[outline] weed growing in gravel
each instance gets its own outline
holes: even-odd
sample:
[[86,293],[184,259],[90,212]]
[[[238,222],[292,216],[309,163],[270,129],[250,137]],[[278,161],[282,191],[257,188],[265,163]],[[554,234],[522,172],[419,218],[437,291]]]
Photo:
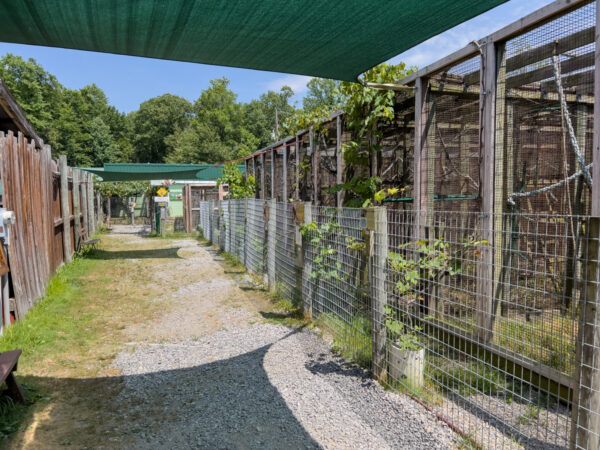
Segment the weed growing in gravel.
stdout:
[[299,327],[306,326],[309,322],[304,316],[301,306],[292,304],[293,303],[276,293],[269,294],[270,299],[273,304],[274,312],[261,312],[261,315],[270,323],[278,324],[286,326]]
[[333,334],[333,339],[334,349],[340,353],[345,358],[353,361],[365,368],[370,368],[372,356],[371,322],[370,318],[359,315],[352,317],[349,322],[332,313],[326,313],[319,316],[318,320]]

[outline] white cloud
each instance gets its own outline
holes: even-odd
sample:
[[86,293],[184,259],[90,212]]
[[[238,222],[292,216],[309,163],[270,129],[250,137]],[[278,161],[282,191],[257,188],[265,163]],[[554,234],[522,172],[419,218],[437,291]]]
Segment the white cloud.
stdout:
[[265,90],[271,90],[278,91],[284,86],[289,86],[293,90],[296,95],[302,94],[306,91],[307,87],[306,85],[313,77],[301,75],[285,75],[278,78],[271,80],[265,84]]

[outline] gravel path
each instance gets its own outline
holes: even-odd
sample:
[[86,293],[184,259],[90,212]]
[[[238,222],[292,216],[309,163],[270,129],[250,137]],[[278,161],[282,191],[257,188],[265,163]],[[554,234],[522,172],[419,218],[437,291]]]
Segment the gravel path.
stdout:
[[[124,387],[117,399],[121,418],[118,434],[134,446],[148,448],[424,448],[453,448],[458,438],[449,428],[415,402],[404,396],[389,392],[370,379],[368,373],[333,354],[326,343],[314,331],[294,329],[265,322],[259,312],[261,306],[254,304],[214,259],[214,254],[191,239],[172,242],[154,240],[158,248],[177,247],[179,258],[165,263],[161,271],[166,280],[171,276],[179,278],[177,289],[157,297],[155,301],[164,303],[168,311],[160,321],[128,331],[130,351],[118,354],[113,365],[123,373]],[[202,279],[187,283],[182,275],[186,271],[202,271]],[[132,233],[125,237],[134,245],[137,239]]]

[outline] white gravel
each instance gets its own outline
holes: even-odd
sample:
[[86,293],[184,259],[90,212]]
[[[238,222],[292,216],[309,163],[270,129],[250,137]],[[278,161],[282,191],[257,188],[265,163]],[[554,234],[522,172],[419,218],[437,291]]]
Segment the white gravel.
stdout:
[[[198,448],[223,449],[246,448],[339,448],[384,449],[388,448],[431,449],[453,448],[459,439],[445,424],[408,397],[387,391],[371,379],[368,373],[333,354],[326,343],[314,331],[289,328],[265,322],[257,312],[243,306],[222,302],[224,290],[242,297],[243,293],[237,286],[231,287],[231,280],[210,257],[207,249],[195,246],[188,259],[215,265],[213,278],[207,282],[180,286],[177,294],[194,302],[177,301],[182,314],[202,303],[218,311],[220,328],[206,333],[192,333],[186,338],[181,338],[181,332],[173,334],[174,338],[157,341],[150,338],[131,343],[130,350],[118,354],[113,365],[123,373],[123,390],[116,399],[123,419],[115,434],[139,448]],[[168,323],[157,324],[157,328],[171,327],[176,331],[178,323],[172,320]]]

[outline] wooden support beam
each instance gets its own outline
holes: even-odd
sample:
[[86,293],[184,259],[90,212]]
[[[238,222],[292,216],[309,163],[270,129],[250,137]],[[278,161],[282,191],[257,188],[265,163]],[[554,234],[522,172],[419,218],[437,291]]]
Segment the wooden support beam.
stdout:
[[[477,334],[480,341],[487,344],[493,335],[494,295],[494,222],[495,150],[496,117],[497,71],[496,46],[490,42],[485,46],[482,58],[483,75],[481,80],[480,123],[480,161],[480,190],[482,210],[480,222],[480,239],[489,242],[482,247],[477,275],[477,300],[476,304],[477,328]],[[504,60],[504,71],[506,66]]]
[[282,163],[282,178],[281,182],[282,186],[282,194],[283,202],[286,203],[289,201],[288,194],[288,166],[289,148],[288,144],[283,146]]
[[300,198],[300,173],[301,169],[300,148],[300,140],[298,134],[295,137],[295,185],[294,200],[299,202]]
[[74,226],[74,234],[75,250],[79,250],[81,247],[81,213],[80,190],[81,190],[80,181],[81,173],[79,169],[73,168],[73,191],[72,189],[73,197],[73,204]]
[[383,207],[375,207],[366,212],[373,215],[372,220],[367,219],[367,223],[372,225],[372,230],[369,230],[373,253],[370,259],[372,267],[369,271],[371,290],[371,296],[373,300],[372,315],[372,332],[373,336],[372,355],[372,369],[375,380],[385,380],[387,371],[386,356],[386,341],[387,337],[386,316],[387,299],[388,295],[386,287],[386,271],[388,252],[388,238],[387,209]]
[[81,194],[80,198],[81,202],[81,208],[83,219],[83,225],[85,232],[84,238],[90,236],[88,207],[88,179],[88,173],[84,171],[80,171],[80,178],[81,182],[80,186],[81,190],[80,189]]
[[309,144],[312,154],[312,165],[311,170],[313,177],[313,204],[317,207],[320,203],[319,195],[320,185],[319,187],[320,179],[319,175],[320,171],[320,150],[318,145],[315,145],[314,130],[311,125],[309,132]]
[[584,245],[585,261],[584,267],[585,289],[579,314],[578,336],[576,354],[575,388],[571,413],[570,448],[575,449],[600,449],[600,291],[599,287],[600,277],[599,249],[600,233],[600,217],[589,217],[587,227],[587,234]]
[[88,172],[87,171],[88,192],[87,190],[88,198],[88,211],[89,219],[88,217],[89,234],[92,235],[95,233],[96,229],[95,219],[94,192],[94,187],[93,174]]
[[[557,86],[554,77],[554,70],[553,65],[548,65],[539,69],[530,71],[507,78],[506,83],[507,90],[543,80],[552,79],[551,81],[542,83],[542,89],[547,91],[547,86],[552,85]],[[571,58],[561,62],[561,75],[565,76],[566,74],[589,67],[593,67],[594,63],[594,52],[588,52],[588,53]],[[563,81],[563,87],[568,87]]]
[[[336,184],[341,185],[344,181],[343,174],[344,176],[344,157],[342,153],[342,117],[338,116],[336,119]],[[339,209],[343,206],[343,202],[344,192],[341,190],[339,190],[336,195],[336,205]]]
[[261,166],[260,168],[261,174],[260,187],[261,185],[260,192],[260,199],[266,199],[266,160],[265,153],[260,154],[260,161]]
[[276,184],[277,186],[276,179],[276,157],[277,157],[275,148],[274,148],[270,150],[271,158],[271,182],[270,189],[271,187],[270,198],[272,199],[276,199]]
[[[592,184],[591,207],[591,214],[595,217],[600,217],[600,107],[594,107],[593,126],[592,161],[593,161],[592,174],[593,183]],[[600,67],[600,1],[596,1],[596,20],[595,51],[595,66],[597,69],[594,74],[594,105],[600,105],[600,70],[598,70]]]
[[69,199],[68,172],[67,159],[66,155],[60,155],[59,158],[60,184],[61,214],[63,223],[63,231],[62,236],[63,244],[64,262],[69,264],[72,260],[71,235],[70,219],[71,214],[70,210]]

